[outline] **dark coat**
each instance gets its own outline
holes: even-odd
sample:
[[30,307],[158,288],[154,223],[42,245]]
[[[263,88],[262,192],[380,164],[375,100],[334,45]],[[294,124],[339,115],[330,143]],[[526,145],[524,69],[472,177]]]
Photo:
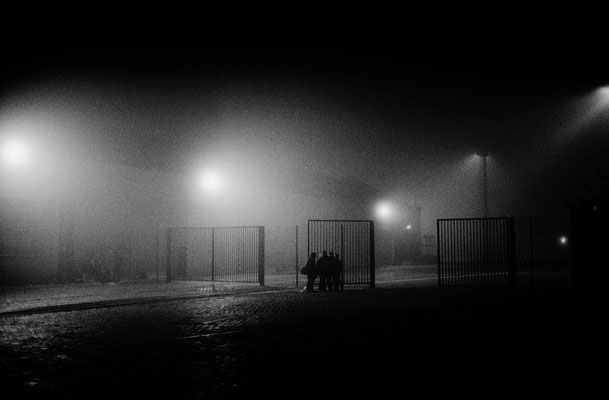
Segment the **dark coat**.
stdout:
[[322,255],[318,261],[317,262],[317,269],[319,274],[327,275],[329,272],[330,257],[326,255]]
[[307,275],[316,275],[317,273],[317,267],[315,257],[309,257],[308,259],[305,267],[307,268]]

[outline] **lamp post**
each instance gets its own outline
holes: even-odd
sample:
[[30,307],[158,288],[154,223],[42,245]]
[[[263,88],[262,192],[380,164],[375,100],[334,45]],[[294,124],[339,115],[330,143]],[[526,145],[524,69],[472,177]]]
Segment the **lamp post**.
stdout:
[[388,202],[382,202],[377,204],[375,210],[376,214],[380,219],[383,224],[390,227],[391,237],[391,264],[394,265],[396,264],[396,256],[395,258],[396,251],[396,240],[395,223],[396,218],[394,206]]
[[482,184],[483,206],[483,214],[484,218],[488,218],[488,182],[487,163],[488,153],[479,153],[475,154],[482,159]]

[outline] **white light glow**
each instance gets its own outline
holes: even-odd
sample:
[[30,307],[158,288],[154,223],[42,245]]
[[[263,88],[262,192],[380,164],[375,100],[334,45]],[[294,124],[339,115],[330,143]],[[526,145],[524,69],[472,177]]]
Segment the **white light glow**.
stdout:
[[202,174],[201,179],[201,185],[204,190],[211,193],[216,193],[222,190],[223,182],[221,175],[214,171],[207,171]]
[[564,246],[568,244],[568,238],[565,236],[561,236],[559,239],[559,244]]
[[412,225],[408,224],[407,226],[406,224],[406,229],[409,230],[413,229],[412,228]]
[[7,165],[12,168],[17,168],[26,166],[30,160],[31,157],[30,150],[25,142],[17,139],[12,139],[2,144],[1,155],[2,161]]
[[393,207],[389,203],[385,202],[380,202],[376,207],[376,215],[381,219],[385,221],[389,220],[393,217],[394,213]]

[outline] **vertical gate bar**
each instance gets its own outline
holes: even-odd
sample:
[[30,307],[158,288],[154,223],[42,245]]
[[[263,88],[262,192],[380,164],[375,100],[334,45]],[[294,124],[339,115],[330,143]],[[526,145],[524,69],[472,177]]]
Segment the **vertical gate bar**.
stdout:
[[535,288],[534,276],[533,251],[533,229],[532,216],[528,216],[529,228],[529,261],[530,273],[531,289],[534,290]]
[[[476,268],[475,265],[476,259],[466,252],[463,258],[461,256],[460,269],[460,273],[459,271],[461,286],[471,286],[472,280],[472,275]],[[462,226],[460,237],[465,243],[465,248],[469,249],[473,240],[475,240],[475,236],[474,236],[476,220],[474,219],[466,219],[462,220],[458,220],[455,222]]]
[[494,278],[492,282],[492,286],[500,287],[503,286],[503,280],[504,274],[503,272],[504,268],[503,268],[505,256],[504,250],[505,248],[504,241],[504,237],[503,233],[505,232],[504,220],[498,220],[498,228],[501,232],[500,239],[502,245],[499,251],[500,255],[500,258],[498,262],[492,266],[491,272],[492,272]]
[[248,282],[252,282],[255,281],[252,267],[256,264],[253,261],[256,255],[254,248],[255,242],[256,244],[255,237],[255,232],[256,232],[255,228],[248,228],[248,239],[247,244],[248,242],[247,253],[247,260]]
[[[490,265],[490,238],[489,234],[490,230],[489,219],[483,217],[482,222],[483,229],[482,230],[483,234],[484,262],[480,270],[482,270]],[[478,279],[477,285],[482,287],[482,280]]]
[[[365,248],[362,245],[362,265],[360,271],[360,282],[364,284],[367,280],[366,268],[368,265],[368,255]],[[366,240],[369,236],[365,234],[367,233],[365,224],[360,224],[361,243],[366,243]]]
[[485,246],[486,242],[485,233],[486,227],[485,218],[480,218],[475,220],[478,225],[478,229],[477,230],[481,256],[477,265],[473,269],[472,280],[474,287],[479,285],[478,279],[478,275],[477,271],[483,270],[487,265],[487,259],[486,261],[487,254]]
[[[462,243],[462,258],[467,266],[472,264],[472,260],[469,254],[469,247],[470,237],[472,229],[472,220],[463,220],[463,226],[461,239]],[[462,270],[462,274],[466,274],[463,272]]]
[[202,278],[201,257],[201,253],[203,237],[203,233],[201,228],[196,228],[195,250],[194,254],[195,258],[194,266],[195,266],[193,275],[195,275],[197,280],[201,280]]
[[295,228],[295,263],[296,283],[296,288],[300,287],[299,286],[299,269],[298,260],[299,262],[298,255],[298,225],[296,225]]
[[492,271],[496,270],[498,265],[500,265],[502,256],[502,236],[504,219],[502,218],[500,219],[496,219],[494,225],[493,250],[493,262],[492,267],[490,273],[495,273]]
[[[464,243],[465,242],[464,238],[467,233],[467,229],[468,221],[464,220],[459,222],[458,237],[458,241],[457,245],[458,258],[462,261],[460,262],[467,265],[468,261],[465,257],[463,249]],[[463,271],[461,267],[458,273],[460,278],[461,286],[463,283]]]
[[[344,253],[344,224],[341,223],[341,234],[340,238],[341,242],[340,247],[340,259],[343,263],[343,271],[341,272],[340,279],[340,283],[344,283],[344,268],[345,264]],[[338,285],[341,286],[342,288],[342,285]]]
[[459,225],[460,225],[459,221],[455,221],[452,225],[452,233],[451,235],[453,239],[451,245],[452,259],[456,261],[456,268],[453,268],[453,285],[461,285],[462,280],[458,273],[459,269],[459,260],[457,257],[457,244],[459,240]]
[[172,278],[171,267],[171,228],[167,228],[167,236],[166,243],[167,247],[166,262],[166,280],[167,282],[171,282]]
[[[479,258],[476,252],[472,252],[472,254],[464,263],[463,273],[464,281],[464,285],[469,286],[475,286],[476,275],[479,268]],[[477,234],[479,221],[476,219],[470,219],[462,221],[466,227],[466,233],[470,248],[476,248]]]
[[491,272],[493,275],[495,270],[497,270],[502,261],[503,255],[502,256],[503,248],[503,243],[504,221],[506,221],[502,218],[496,220],[495,226],[494,245],[494,259],[492,268]]
[[248,279],[247,277],[248,282],[249,282],[253,281],[253,277],[252,270],[250,262],[254,253],[252,249],[253,239],[253,232],[252,228],[248,228],[250,229],[247,229],[247,238],[246,245],[247,243],[246,256],[246,268]]
[[[476,251],[476,238],[477,224],[477,220],[473,219],[467,221],[467,250],[468,254],[467,261],[467,265],[471,266],[469,269],[475,270],[478,269],[478,263]],[[466,274],[469,272],[465,272]]]
[[[492,219],[486,218],[483,220],[484,226],[484,231],[485,239],[484,237],[485,249],[485,265],[481,271],[485,270],[492,267],[492,238],[493,226]],[[484,287],[484,279],[480,279],[479,285]]]
[[[487,228],[486,219],[481,218],[478,220],[480,228],[479,231],[479,236],[481,252],[482,258],[481,256],[481,261],[477,269],[479,270],[485,268],[488,262],[487,238],[486,234],[487,232]],[[474,284],[478,285],[477,279]]]
[[159,279],[160,257],[160,253],[159,255],[160,249],[160,233],[159,231],[160,229],[157,225],[156,236],[156,279],[157,283]]
[[442,274],[442,257],[440,245],[441,241],[441,222],[438,218],[438,220],[436,220],[436,240],[437,264],[438,286],[442,286],[442,282],[441,278]]
[[211,230],[211,281],[214,282],[215,278],[215,228],[212,227]]
[[500,252],[498,264],[496,269],[501,269],[501,266],[505,259],[507,254],[506,251],[506,242],[508,231],[507,233],[507,228],[509,219],[507,218],[503,218],[501,222],[501,234],[499,240],[500,246]]
[[356,243],[357,253],[358,257],[357,268],[355,271],[355,275],[354,280],[358,283],[362,282],[361,281],[361,272],[363,261],[362,247],[362,243],[361,224],[356,224]]
[[451,241],[449,230],[449,224],[447,221],[444,225],[443,230],[445,235],[444,240],[443,246],[445,258],[444,273],[443,280],[445,285],[451,285],[450,278],[450,265],[451,261],[450,256],[450,239]]
[[509,246],[510,234],[509,223],[509,219],[505,219],[503,222],[503,249],[504,247],[503,253],[503,257],[504,261],[503,262],[506,267],[502,268],[506,271],[508,271],[507,265],[509,264],[509,253],[510,251]]
[[[462,272],[464,279],[467,279],[468,272],[468,268],[466,266],[475,266],[475,259],[471,255],[471,243],[473,238],[472,235],[474,231],[475,224],[475,220],[469,219],[463,221],[464,229],[462,240],[465,240],[464,247],[464,268]],[[475,269],[475,267],[469,267],[469,269]]]
[[481,218],[482,230],[482,237],[484,261],[482,265],[476,271],[476,286],[479,287],[483,286],[482,273],[490,264],[490,248],[489,246],[490,242],[489,231],[490,233],[489,218]]
[[465,286],[465,279],[467,276],[464,272],[464,268],[468,265],[467,261],[463,259],[460,255],[459,251],[460,243],[462,239],[462,232],[467,223],[467,220],[456,220],[454,226],[454,248],[455,260],[457,260],[457,268],[455,269],[455,273],[456,281],[458,286]]
[[480,219],[472,219],[470,223],[471,227],[471,234],[472,247],[474,251],[474,255],[471,264],[471,270],[475,270],[481,267],[482,263],[481,261],[482,257],[481,244],[480,238],[481,232],[481,223]]
[[[505,272],[508,272],[509,268],[507,267],[509,263],[509,253],[510,251],[509,246],[510,234],[509,219],[508,221],[507,219],[503,221],[503,233],[504,231],[503,238],[504,246],[503,257],[504,261],[503,262],[505,266],[504,268],[503,268]],[[502,276],[506,277],[506,274],[502,272]]]
[[490,266],[488,246],[489,246],[489,234],[488,236],[489,228],[489,222],[488,218],[482,218],[480,221],[482,228],[482,232],[483,236],[482,241],[484,248],[484,261],[476,270],[476,286],[480,287],[484,285],[484,280],[485,278],[484,273]]
[[260,286],[264,286],[265,282],[264,281],[265,275],[264,277],[265,267],[265,235],[264,226],[259,226],[259,242],[258,265],[258,270],[259,280]]
[[[486,232],[487,236],[486,240],[487,246],[487,263],[484,269],[489,269],[493,267],[494,247],[494,238],[495,220],[486,218],[485,222],[487,226]],[[482,280],[481,285],[484,285],[484,280]]]
[[438,260],[438,281],[440,286],[443,286],[445,283],[444,274],[445,266],[446,262],[445,253],[445,240],[444,229],[445,225],[444,221],[437,220],[438,234],[437,240],[438,254],[439,255]]
[[459,238],[459,228],[461,224],[461,221],[457,220],[452,224],[452,258],[456,261],[455,268],[453,268],[453,284],[459,286],[463,285],[463,280],[459,273],[459,269],[463,266],[462,261],[458,259],[457,251]]
[[311,245],[310,228],[311,222],[309,219],[307,222],[307,255],[306,253],[307,258],[309,257],[312,251],[311,250]]
[[497,266],[497,274],[502,278],[501,286],[506,286],[506,277],[508,273],[509,253],[509,225],[508,221],[504,220],[502,222],[503,233],[502,237],[503,247],[501,258],[502,258],[500,265]]
[[370,221],[369,230],[370,228],[370,283],[370,287],[373,288],[376,286],[376,272],[375,270],[376,266],[375,262],[374,245],[374,221]]
[[488,218],[483,219],[484,227],[484,232],[485,236],[484,240],[485,246],[485,263],[481,269],[480,277],[479,286],[484,287],[485,284],[484,273],[486,271],[492,267],[492,237],[493,227],[492,220]]
[[501,218],[499,221],[496,238],[496,258],[494,269],[497,269],[501,263],[503,258],[503,248],[505,247],[504,242],[504,233],[505,231],[504,226],[506,221],[505,218]]
[[[199,242],[198,237],[199,239],[199,228],[192,228],[191,230],[192,232],[190,241],[189,246],[187,267],[186,272],[187,270],[187,279],[198,279],[195,269],[193,273],[193,267],[196,267],[196,263],[198,251]],[[190,248],[190,244],[192,244],[192,249]]]
[[242,241],[243,239],[242,248],[242,270],[245,277],[245,279],[248,283],[250,281],[248,273],[247,263],[248,253],[248,235],[249,229],[244,229],[243,234],[243,236]]
[[502,244],[503,222],[503,218],[495,218],[491,220],[491,242],[490,251],[491,255],[490,260],[490,264],[488,269],[490,278],[487,284],[488,288],[493,286],[494,278],[502,275],[499,273],[498,275],[497,271],[501,269],[502,249],[501,242]]
[[[472,220],[465,219],[458,222],[461,227],[459,231],[459,248],[462,249],[465,244],[468,240],[471,229]],[[471,259],[467,258],[463,251],[459,256],[461,260],[463,267],[461,267],[461,281],[463,286],[465,284],[463,278],[467,278],[467,272],[462,268],[472,264]]]
[[235,240],[236,230],[232,228],[227,228],[227,235],[229,239],[229,246],[228,257],[229,271],[227,280],[234,281],[236,277],[235,264],[235,254],[236,256],[235,247]]
[[449,239],[447,245],[447,249],[449,262],[448,269],[448,285],[453,285],[455,284],[453,275],[453,271],[455,267],[455,263],[454,256],[452,252],[454,238],[453,229],[455,222],[451,221],[447,226],[447,235]]
[[512,289],[516,289],[516,246],[515,242],[516,238],[516,232],[515,228],[514,217],[509,219],[509,225],[510,229],[509,231],[510,265],[510,286]]
[[475,244],[476,220],[469,220],[467,224],[467,256],[468,264],[475,266],[477,261],[476,258]]
[[460,228],[462,224],[460,220],[455,220],[452,224],[452,257],[455,262],[453,270],[453,285],[459,286],[463,285],[463,276],[460,275],[460,270],[464,266],[463,261],[459,259],[458,254],[459,232]]
[[476,250],[476,256],[472,262],[471,261],[470,266],[468,269],[468,282],[472,287],[475,283],[475,271],[483,266],[483,259],[482,242],[481,238],[482,234],[482,220],[478,218],[474,218],[470,222],[472,229],[471,236],[472,234],[472,241],[474,242],[474,246]]
[[508,232],[509,228],[505,220],[501,220],[501,225],[502,233],[501,237],[502,245],[501,256],[501,260],[495,268],[494,271],[497,278],[496,283],[496,287],[506,287],[506,278],[508,271],[506,262],[508,253],[507,250],[509,245],[504,241],[509,237],[505,234]]

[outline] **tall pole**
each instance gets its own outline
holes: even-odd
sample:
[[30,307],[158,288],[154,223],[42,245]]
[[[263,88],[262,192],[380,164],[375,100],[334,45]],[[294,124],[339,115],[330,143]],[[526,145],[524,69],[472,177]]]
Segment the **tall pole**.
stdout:
[[483,164],[482,167],[482,172],[483,176],[482,180],[483,198],[483,212],[484,218],[488,218],[488,186],[487,163],[487,159],[488,155],[484,154],[485,155],[481,155]]

